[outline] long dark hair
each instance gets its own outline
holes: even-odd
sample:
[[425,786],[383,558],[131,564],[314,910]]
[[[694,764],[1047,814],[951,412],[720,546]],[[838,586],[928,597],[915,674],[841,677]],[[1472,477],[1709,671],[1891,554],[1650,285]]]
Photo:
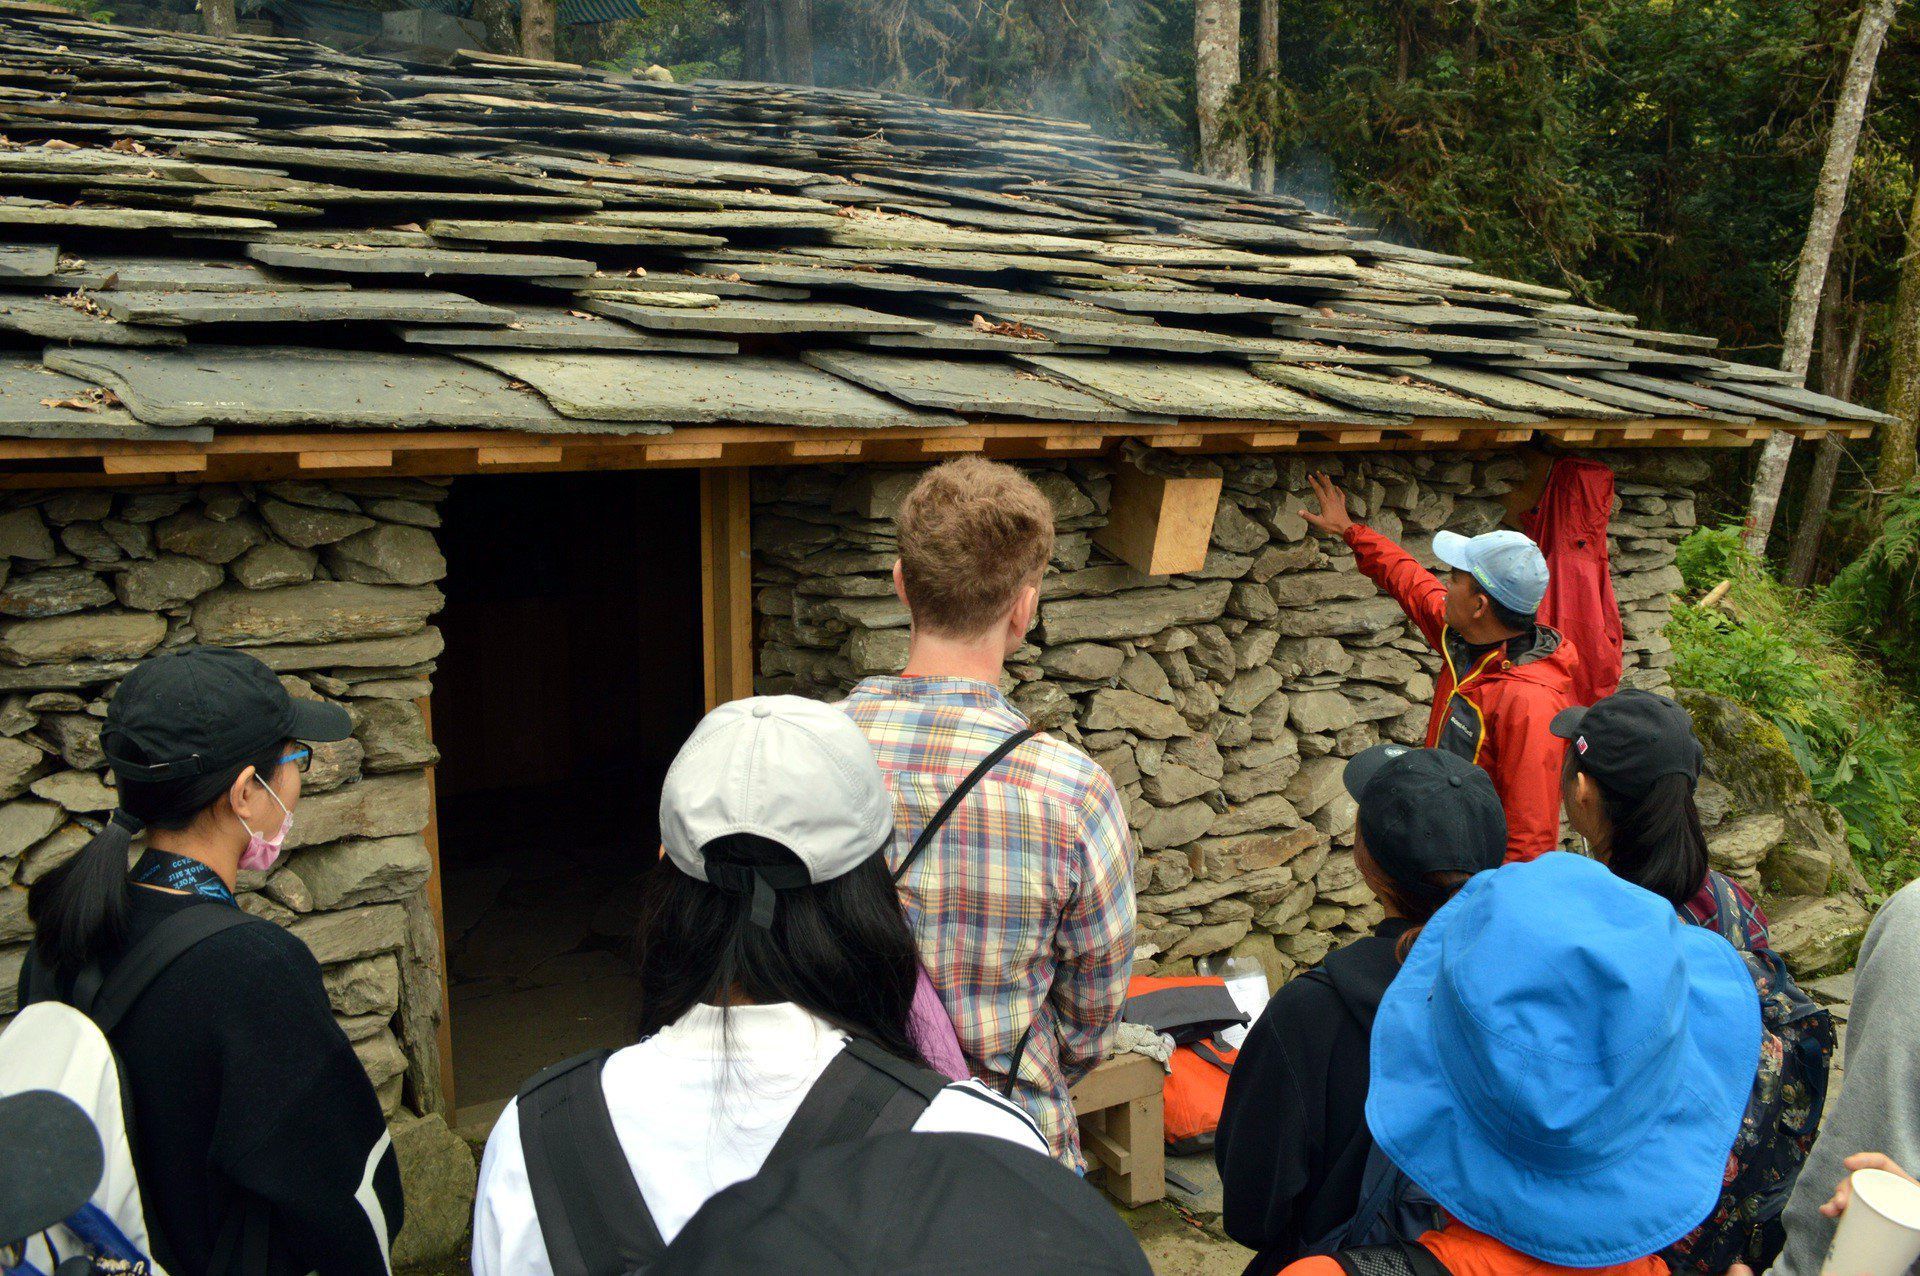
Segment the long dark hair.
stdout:
[[[120,808],[77,854],[40,877],[29,889],[28,914],[35,927],[36,956],[58,979],[67,980],[86,967],[116,952],[126,942],[131,904],[127,858],[132,839],[143,829],[177,831],[187,828],[205,810],[222,799],[250,765],[264,782],[272,782],[285,749],[284,741],[259,757],[213,772],[174,781],[153,782],[117,781]],[[130,755],[128,761],[143,763],[159,760]]]
[[[1589,774],[1598,787],[1611,832],[1606,849],[1608,867],[1616,875],[1670,901],[1677,909],[1699,892],[1710,868],[1707,839],[1696,804],[1694,778],[1678,773],[1662,777],[1637,796],[1614,789]],[[1565,766],[1569,775],[1579,770],[1576,753],[1569,749]]]
[[[639,1036],[647,1039],[703,1003],[723,1006],[734,1000],[763,1004],[790,1002],[910,1063],[926,1065],[908,1026],[919,959],[884,858],[878,854],[842,876],[826,882],[780,892],[772,927],[764,929],[750,921],[751,899],[693,878],[664,859],[650,872],[642,893],[636,947],[639,976]],[[797,865],[798,859],[782,848],[758,845],[740,848],[733,857],[753,866]]]

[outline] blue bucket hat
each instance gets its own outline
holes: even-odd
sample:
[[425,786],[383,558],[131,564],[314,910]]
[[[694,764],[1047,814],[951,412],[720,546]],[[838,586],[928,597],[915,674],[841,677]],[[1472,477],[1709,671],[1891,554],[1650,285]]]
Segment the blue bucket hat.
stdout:
[[1448,567],[1468,572],[1489,595],[1512,611],[1529,617],[1537,613],[1549,583],[1549,568],[1539,545],[1520,532],[1504,529],[1470,537],[1446,530],[1435,533],[1432,544],[1435,557]]
[[1558,1266],[1597,1267],[1645,1257],[1684,1236],[1712,1212],[1756,1074],[1762,1035],[1758,996],[1742,958],[1719,934],[1683,924],[1670,904],[1583,857],[1558,852],[1475,876],[1428,923],[1381,1003],[1372,1033],[1367,1125],[1384,1153],[1455,1218],[1529,1256]]

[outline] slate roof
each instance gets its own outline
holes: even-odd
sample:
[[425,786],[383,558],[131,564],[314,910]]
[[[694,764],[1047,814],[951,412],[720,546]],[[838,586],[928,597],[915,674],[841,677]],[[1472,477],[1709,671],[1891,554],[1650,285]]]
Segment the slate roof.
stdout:
[[1563,290],[1489,277],[1463,259],[1401,246],[1284,197],[1255,195],[1175,168],[1168,154],[1070,123],[972,111],[883,93],[722,82],[676,85],[475,53],[443,67],[356,56],[278,37],[220,40],[102,25],[0,4],[0,436],[193,440],[268,428],[485,428],[536,433],[649,433],[713,422],[901,430],[976,420],[1161,424],[1218,421],[1404,433],[1435,421],[1532,427],[1680,422],[1714,427],[1872,423],[1879,415],[1798,389],[1780,372],[1720,360],[1708,339],[1642,330],[1631,317],[1574,303]]

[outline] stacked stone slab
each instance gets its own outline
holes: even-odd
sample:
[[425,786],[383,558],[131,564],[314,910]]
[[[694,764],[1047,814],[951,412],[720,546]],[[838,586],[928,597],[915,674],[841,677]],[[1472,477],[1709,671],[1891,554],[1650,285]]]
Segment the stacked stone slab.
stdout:
[[404,478],[181,490],[86,490],[17,496],[0,507],[0,1015],[11,1014],[27,939],[26,887],[82,847],[116,802],[99,743],[106,701],[120,680],[142,656],[196,642],[246,647],[276,670],[293,695],[341,702],[356,722],[351,739],[318,748],[282,863],[268,874],[242,873],[241,907],[289,927],[319,961],[332,1006],[391,1117],[441,1106],[435,1029],[441,1003],[434,923],[425,895],[430,791],[425,769],[437,759],[420,705],[442,640],[428,620],[441,608],[445,565],[434,538],[444,486]]
[[[1255,958],[1277,983],[1371,926],[1381,915],[1350,854],[1355,810],[1340,781],[1345,760],[1376,742],[1423,740],[1438,661],[1395,604],[1359,574],[1345,545],[1313,533],[1301,516],[1310,469],[1327,469],[1351,495],[1354,513],[1431,564],[1431,534],[1444,527],[1471,533],[1495,527],[1526,467],[1518,456],[1405,453],[1310,457],[1231,457],[1216,462],[1225,482],[1206,565],[1187,575],[1151,579],[1105,555],[1090,538],[1106,520],[1111,486],[1106,462],[1074,462],[1029,468],[1054,506],[1060,532],[1035,634],[1011,661],[1006,689],[1019,710],[1090,752],[1119,784],[1139,844],[1137,969],[1178,974],[1222,953]],[[864,674],[898,671],[907,653],[907,612],[892,596],[893,517],[918,470],[820,469],[759,472],[754,515],[761,689],[837,698]],[[1693,491],[1711,464],[1702,454],[1646,452],[1603,456],[1617,470],[1619,502],[1609,533],[1626,634],[1627,684],[1665,690],[1672,651],[1662,631],[1679,583],[1674,549],[1695,523]]]

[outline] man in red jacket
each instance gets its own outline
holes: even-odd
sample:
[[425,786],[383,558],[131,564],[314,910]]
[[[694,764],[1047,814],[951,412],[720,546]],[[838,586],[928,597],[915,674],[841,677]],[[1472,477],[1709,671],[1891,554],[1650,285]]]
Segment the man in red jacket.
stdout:
[[1498,531],[1470,538],[1444,531],[1434,537],[1434,553],[1452,572],[1444,583],[1393,541],[1350,519],[1344,494],[1325,473],[1310,475],[1320,511],[1302,511],[1307,522],[1320,531],[1339,536],[1353,549],[1359,569],[1399,603],[1443,660],[1425,744],[1459,754],[1489,771],[1508,818],[1508,862],[1531,860],[1559,845],[1560,777],[1565,745],[1549,731],[1554,714],[1575,704],[1574,675],[1579,659],[1570,641],[1534,618],[1548,582],[1548,569],[1538,546],[1519,532]]

